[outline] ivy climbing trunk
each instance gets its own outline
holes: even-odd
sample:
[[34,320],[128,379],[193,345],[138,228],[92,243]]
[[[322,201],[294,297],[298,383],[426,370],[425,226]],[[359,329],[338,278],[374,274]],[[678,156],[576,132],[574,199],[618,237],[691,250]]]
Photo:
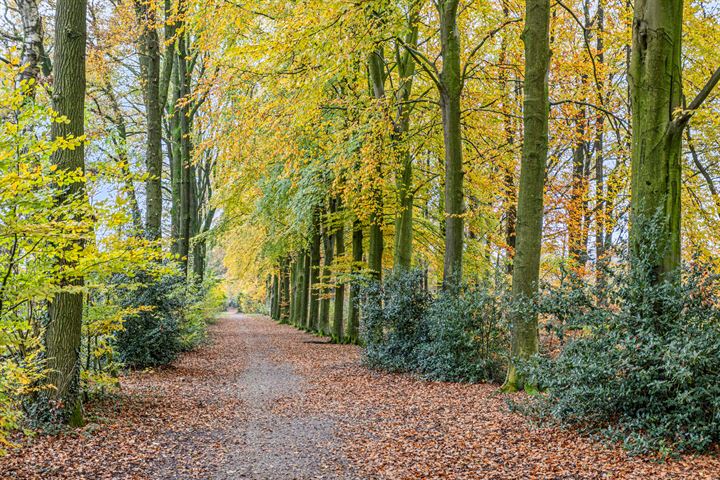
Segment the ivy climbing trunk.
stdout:
[[461,72],[460,40],[457,22],[459,0],[445,0],[437,2],[440,18],[440,33],[442,64],[440,75],[440,100],[442,116],[445,157],[445,242],[443,283],[445,287],[459,283],[462,279],[462,266],[464,223],[462,134],[460,100],[463,83]]
[[633,256],[647,255],[654,281],[674,279],[679,271],[681,244],[680,234],[681,216],[681,148],[683,124],[673,121],[673,116],[682,106],[681,63],[682,1],[639,0],[635,3],[633,24],[631,59],[628,77],[630,88],[632,110],[631,185],[631,218],[630,241],[631,252]]
[[[359,286],[356,279],[350,286],[348,305],[348,340],[353,343],[357,343],[359,340],[360,311],[358,303],[359,297]],[[363,234],[362,223],[356,218],[353,223],[352,246],[352,272],[356,275],[360,273],[363,256]]]
[[145,227],[146,237],[152,240],[160,239],[161,234],[162,196],[161,184],[162,168],[161,144],[162,140],[162,107],[160,97],[160,78],[161,70],[160,43],[157,29],[155,8],[153,0],[135,0],[135,9],[140,31],[139,44],[140,63],[147,134],[145,157],[147,178],[146,182],[146,218]]
[[[516,245],[512,278],[512,298],[515,303],[527,302],[536,296],[538,287],[543,217],[543,198],[548,145],[548,128],[549,106],[547,81],[550,57],[549,40],[549,27],[550,5],[549,0],[528,0],[526,4],[526,22],[523,38],[525,49],[525,77],[523,121],[524,131],[518,199]],[[537,316],[516,308],[511,320],[512,330],[511,360],[504,387],[509,392],[523,387],[524,383],[516,370],[515,359],[528,357],[538,352]]]
[[[86,11],[87,7],[86,0],[58,0],[56,4],[55,30],[54,79],[51,104],[57,113],[68,118],[68,123],[52,122],[51,137],[82,137],[84,133],[84,115],[86,82],[85,59],[87,34]],[[79,356],[81,337],[83,306],[83,293],[78,291],[64,291],[56,293],[49,306],[49,321],[45,332],[47,365],[49,370],[47,382],[55,387],[49,395],[62,407],[63,416],[72,426],[82,424],[82,410],[79,388],[80,367]],[[60,172],[85,171],[84,145],[80,144],[73,149],[61,149],[52,154],[52,160]],[[84,185],[80,180],[64,187],[57,200],[60,204],[71,199],[85,196]],[[60,286],[66,289],[77,288],[83,286],[83,277],[74,275],[60,279]],[[72,258],[71,250],[84,248],[83,240],[76,240],[74,245],[68,246],[68,254]],[[72,267],[73,261],[61,257],[60,262],[68,267]]]

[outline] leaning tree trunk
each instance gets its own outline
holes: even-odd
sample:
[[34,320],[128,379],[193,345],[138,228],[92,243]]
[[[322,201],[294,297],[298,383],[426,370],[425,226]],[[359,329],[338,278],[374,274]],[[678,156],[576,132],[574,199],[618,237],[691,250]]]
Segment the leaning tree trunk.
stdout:
[[683,1],[665,2],[658,0],[639,0],[635,3],[631,60],[628,76],[631,95],[632,115],[631,212],[630,244],[632,255],[649,262],[653,281],[675,278],[680,265],[681,183],[681,154],[682,126],[673,121],[673,116],[682,105],[681,64],[681,45]]
[[[548,128],[549,106],[547,81],[550,57],[549,40],[549,0],[528,0],[526,4],[526,22],[523,38],[525,46],[525,92],[523,117],[524,135],[521,164],[517,220],[516,247],[512,278],[512,297],[514,302],[528,302],[536,296],[538,287],[543,217],[543,199],[548,140]],[[537,315],[524,312],[520,309],[512,316],[512,357],[504,387],[509,392],[523,387],[523,380],[519,377],[514,361],[518,358],[526,358],[538,352]]]
[[458,284],[462,279],[463,236],[464,232],[463,167],[461,117],[460,100],[463,82],[461,74],[460,51],[460,40],[457,21],[458,0],[446,0],[439,3],[441,53],[443,61],[442,71],[440,75],[440,99],[444,137],[445,159],[445,244],[443,283],[445,287]]
[[[86,0],[58,0],[56,6],[54,63],[55,67],[52,100],[54,111],[70,120],[66,123],[52,122],[51,133],[53,138],[73,136],[77,138],[84,136],[84,116],[86,80],[85,59],[87,33],[86,12],[87,7]],[[82,421],[82,409],[79,391],[80,364],[79,360],[83,307],[83,293],[77,291],[56,293],[49,306],[49,320],[46,330],[46,354],[48,370],[48,383],[54,386],[51,396],[63,409],[63,416],[72,425],[79,425]],[[60,172],[84,171],[84,147],[82,143],[73,149],[60,149],[53,154],[52,160]],[[85,196],[83,183],[78,181],[63,187],[58,199],[61,203]],[[83,279],[80,275],[61,279],[60,286],[66,289],[77,288],[83,286]],[[83,250],[85,244],[81,239],[67,248]],[[59,260],[67,266],[72,267],[72,261]]]
[[140,62],[147,133],[146,138],[146,168],[148,177],[146,181],[146,217],[145,228],[147,238],[154,240],[159,239],[161,235],[162,199],[161,183],[162,167],[161,143],[162,139],[162,109],[160,97],[160,43],[156,23],[156,15],[152,3],[145,0],[135,0],[135,8],[141,34],[139,40]]

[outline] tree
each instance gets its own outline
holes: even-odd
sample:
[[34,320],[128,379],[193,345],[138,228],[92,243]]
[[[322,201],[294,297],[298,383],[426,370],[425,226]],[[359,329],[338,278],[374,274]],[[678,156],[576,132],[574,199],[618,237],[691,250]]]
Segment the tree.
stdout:
[[[55,295],[49,306],[49,320],[46,330],[46,351],[49,369],[48,382],[55,387],[50,397],[59,403],[64,418],[72,425],[79,425],[82,421],[82,409],[79,393],[79,377],[80,373],[79,356],[83,309],[83,278],[81,272],[69,274],[59,285],[65,289]],[[55,29],[54,80],[52,97],[54,110],[60,115],[67,117],[67,122],[53,122],[51,134],[53,138],[66,137],[80,138],[84,136],[85,78],[85,60],[87,29],[86,16],[87,5],[85,0],[58,0],[56,7]],[[53,156],[53,161],[59,170],[68,172],[85,171],[84,146],[80,144],[73,149],[59,149]],[[83,181],[76,181],[63,189],[57,201],[61,203],[85,195]],[[74,261],[73,248],[69,248],[60,261],[71,265]],[[79,239],[74,247],[82,251],[84,243]]]
[[[657,0],[642,0],[635,3],[632,36],[632,53],[628,75],[632,109],[631,218],[630,245],[634,256],[650,255],[650,273],[655,281],[677,280],[681,259],[681,175],[682,169],[681,152],[683,132],[695,110],[701,106],[720,79],[719,67],[695,99],[687,106],[683,105],[681,72],[683,1],[663,2]],[[649,245],[655,251],[649,252]]]
[[460,98],[463,86],[460,55],[461,51],[459,30],[457,25],[459,0],[443,0],[436,3],[440,19],[440,30],[441,52],[443,63],[439,77],[440,99],[443,126],[445,155],[445,245],[443,281],[446,286],[452,283],[458,284],[462,279],[463,238],[464,234],[463,153]]
[[[517,303],[530,301],[536,296],[538,289],[543,218],[543,201],[548,144],[548,124],[549,110],[548,87],[548,73],[550,58],[549,37],[550,5],[548,0],[528,0],[526,4],[526,23],[522,38],[525,45],[525,70],[523,119],[524,131],[517,215],[516,250],[514,258],[512,278],[512,299]],[[511,354],[513,358],[526,358],[538,352],[537,315],[524,312],[518,309],[512,317],[512,349]],[[509,392],[523,387],[523,381],[518,375],[515,364],[511,361],[504,387]]]
[[162,114],[163,108],[160,97],[161,65],[160,42],[156,24],[156,17],[154,0],[135,0],[135,6],[138,23],[141,33],[138,41],[147,133],[146,138],[146,167],[148,178],[146,182],[146,220],[145,224],[146,236],[152,240],[160,239],[161,233],[162,203],[161,183],[162,179]]

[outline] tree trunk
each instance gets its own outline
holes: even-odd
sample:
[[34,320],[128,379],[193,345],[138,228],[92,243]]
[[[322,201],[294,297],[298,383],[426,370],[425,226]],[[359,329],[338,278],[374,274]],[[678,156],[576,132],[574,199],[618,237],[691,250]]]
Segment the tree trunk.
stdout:
[[[180,21],[177,54],[178,76],[180,91],[180,107],[176,106],[178,112],[180,129],[180,183],[179,188],[180,192],[179,225],[178,252],[183,270],[187,275],[190,242],[192,231],[192,221],[193,213],[191,204],[193,197],[192,159],[191,132],[188,103],[190,88],[190,74],[187,63],[188,52],[186,44],[187,40],[182,20]],[[184,0],[179,0],[178,12],[182,19],[185,14],[186,7]]]
[[310,249],[310,296],[309,319],[309,329],[316,332],[319,328],[319,300],[320,290],[316,288],[320,281],[320,211],[317,207],[313,215],[313,222]]
[[290,282],[291,284],[289,310],[289,323],[292,325],[297,325],[299,296],[299,287],[298,283],[299,277],[298,271],[299,259],[297,257],[292,260],[290,268]]
[[310,290],[310,273],[311,273],[309,252],[305,249],[302,254],[302,275],[301,296],[302,294],[301,303],[301,310],[300,327],[302,328],[309,329],[309,317],[308,313]]
[[[368,266],[372,276],[378,279],[382,276],[382,260],[384,245],[383,233],[382,228],[384,220],[384,204],[382,194],[382,187],[377,185],[373,187],[372,211],[370,217],[369,238]],[[379,48],[370,54],[368,61],[370,82],[373,95],[377,100],[384,100],[385,96],[385,90],[384,85],[385,79],[385,75],[384,71],[385,67],[384,54],[382,48]],[[378,159],[376,169],[376,174],[379,180],[382,175],[381,163]]]
[[673,114],[682,107],[681,60],[681,45],[683,1],[663,2],[659,0],[638,0],[635,4],[632,35],[631,61],[628,77],[630,87],[632,112],[631,197],[631,217],[630,240],[631,254],[649,262],[653,281],[672,280],[677,277],[680,264],[681,184],[681,153],[682,127],[673,121]]
[[[326,220],[322,227],[323,251],[323,260],[322,283],[329,283],[331,272],[331,267],[334,260],[334,236],[329,230]],[[320,302],[320,332],[326,334],[330,334],[330,289],[323,287],[323,297]],[[330,200],[330,213],[334,212],[334,200]]]
[[[595,193],[596,197],[595,206],[595,219],[596,281],[597,289],[600,296],[604,296],[605,284],[606,252],[605,235],[607,211],[607,204],[605,200],[604,150],[604,113],[599,113],[596,120],[594,145],[595,157],[595,174],[596,180]],[[602,66],[604,62],[604,8],[602,0],[598,2],[597,19],[597,31],[596,48],[598,52],[596,59],[597,63]],[[602,92],[605,84],[601,81],[597,88]]]
[[[339,278],[336,281],[334,305],[333,336],[336,342],[343,342],[344,338],[344,323],[343,325],[344,315],[345,285]],[[344,234],[344,226],[340,222],[335,234],[335,240],[337,257],[341,258],[345,255]],[[340,198],[337,201],[337,211],[341,209]]]
[[443,64],[440,76],[440,99],[444,138],[445,158],[445,245],[443,283],[445,287],[459,284],[462,279],[463,235],[464,234],[463,167],[462,136],[460,100],[462,88],[460,53],[460,40],[457,23],[458,0],[446,0],[439,3],[441,53]]
[[[412,263],[414,194],[413,187],[413,158],[408,148],[404,143],[407,140],[403,137],[408,133],[410,124],[410,108],[409,104],[415,72],[415,62],[410,52],[403,48],[403,55],[399,54],[401,46],[397,46],[396,56],[398,61],[399,86],[395,96],[396,114],[394,125],[393,145],[398,149],[398,153],[401,159],[401,172],[397,179],[398,198],[399,210],[396,219],[394,258],[394,269],[409,269]],[[413,49],[417,48],[418,30],[418,19],[417,4],[412,4],[408,23],[409,31],[403,43]]]
[[279,319],[281,323],[288,323],[290,316],[290,301],[291,297],[290,286],[290,259],[284,259],[281,268],[281,276],[280,283],[281,287],[279,313]]
[[275,320],[279,319],[278,311],[279,303],[279,279],[277,273],[273,273],[272,276],[271,299],[270,313],[270,317]]
[[162,107],[160,99],[160,43],[156,25],[156,16],[153,3],[146,0],[135,0],[135,8],[138,22],[141,33],[139,38],[140,68],[141,72],[147,133],[146,138],[146,168],[148,176],[146,183],[146,235],[148,239],[155,240],[161,238],[162,194],[161,187],[162,165]]
[[16,4],[21,17],[23,34],[22,41],[23,42],[21,63],[22,69],[17,80],[21,81],[32,82],[29,89],[27,97],[34,99],[35,95],[36,86],[40,78],[41,70],[44,76],[49,76],[51,72],[51,67],[49,59],[44,51],[43,38],[42,18],[39,12],[37,0],[16,0]]
[[[519,191],[516,248],[512,279],[512,297],[514,302],[528,302],[536,296],[538,287],[542,232],[544,184],[548,144],[548,128],[549,106],[547,81],[550,57],[549,40],[549,21],[550,7],[549,0],[528,0],[526,4],[526,22],[523,38],[525,49],[525,92],[523,117],[524,134]],[[523,387],[524,382],[518,375],[513,359],[530,357],[538,351],[537,315],[521,311],[512,317],[512,357],[504,388],[510,392]]]
[[[356,279],[350,286],[348,305],[349,310],[348,317],[348,338],[350,342],[355,343],[359,342],[359,333],[360,311],[358,303],[358,294],[359,286]],[[352,258],[353,262],[352,271],[356,274],[360,272],[363,255],[363,231],[361,222],[356,219],[353,223],[352,246]]]
[[[53,138],[73,136],[81,138],[84,134],[84,117],[86,80],[85,59],[87,32],[86,13],[87,7],[86,0],[58,0],[56,6],[54,63],[55,67],[52,100],[54,111],[69,119],[68,123],[52,122],[51,133]],[[83,292],[62,292],[55,295],[49,306],[49,320],[46,330],[46,357],[49,370],[47,382],[55,387],[50,396],[62,405],[64,418],[73,426],[82,424],[82,409],[79,393],[80,364],[79,360],[83,307]],[[84,147],[81,143],[73,149],[61,149],[53,153],[52,160],[59,171],[72,172],[79,170],[85,172]],[[57,201],[61,203],[73,198],[85,196],[83,182],[76,182],[64,188]],[[64,288],[83,286],[83,277],[62,278],[60,284]],[[74,248],[84,249],[84,242],[78,239]]]

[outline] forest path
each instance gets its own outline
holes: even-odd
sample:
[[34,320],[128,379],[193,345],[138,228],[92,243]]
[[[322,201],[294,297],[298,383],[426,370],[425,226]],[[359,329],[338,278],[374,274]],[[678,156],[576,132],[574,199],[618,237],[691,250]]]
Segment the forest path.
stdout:
[[237,435],[243,439],[239,447],[230,451],[216,478],[231,479],[238,478],[278,480],[293,479],[335,479],[351,477],[341,455],[336,450],[339,443],[335,437],[332,419],[326,416],[314,415],[284,415],[276,409],[280,403],[304,396],[305,378],[293,372],[293,366],[283,359],[282,348],[289,342],[316,341],[312,338],[289,327],[279,327],[261,316],[227,315],[226,320],[234,323],[242,343],[238,346],[247,358],[245,369],[239,377],[240,397],[244,404],[247,421],[237,426]]
[[497,386],[427,382],[409,375],[374,372],[362,366],[359,347],[332,343],[261,316],[226,314],[210,328],[211,342],[196,351],[187,353],[168,367],[133,373],[121,378],[122,394],[88,403],[88,426],[55,436],[39,436],[0,460],[0,479],[154,479],[360,480],[463,479],[720,479],[720,457],[685,457],[665,463],[629,456],[621,449],[604,446],[564,429],[536,427],[525,418],[508,410],[507,396],[498,394]]

